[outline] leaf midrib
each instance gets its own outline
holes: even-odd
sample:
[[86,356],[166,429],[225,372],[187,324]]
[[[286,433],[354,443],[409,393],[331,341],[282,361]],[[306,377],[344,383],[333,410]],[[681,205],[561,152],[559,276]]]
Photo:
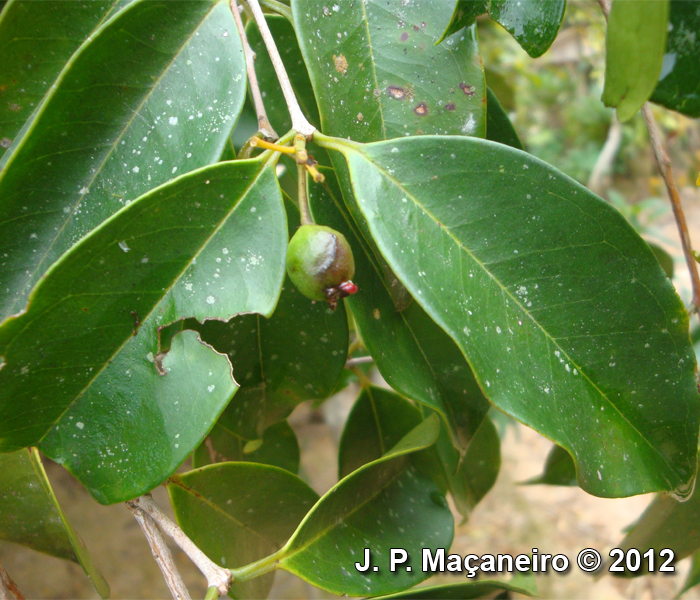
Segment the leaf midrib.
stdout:
[[[267,170],[267,164],[260,163],[260,170],[245,189],[236,202],[200,246],[197,252],[193,254],[193,258],[197,258],[203,249],[207,247],[211,240],[228,221],[232,214]],[[94,376],[86,382],[82,389],[71,402],[67,404],[64,410],[51,424],[57,423],[83,394],[92,386],[97,379],[108,367],[114,359],[134,337],[130,334],[109,357],[101,368],[95,372]],[[179,273],[173,277],[173,281],[167,288],[163,289],[160,300],[154,302],[153,307],[141,321],[142,327],[157,309],[164,299],[181,279],[183,275],[193,262],[190,258]],[[5,354],[9,354],[10,348],[35,319],[27,322],[21,330],[14,335],[12,341],[5,347]],[[43,314],[51,310],[64,299],[61,299],[40,313]],[[49,433],[49,429],[35,445],[39,443]],[[49,272],[58,266],[60,262],[53,265]],[[238,385],[236,381],[232,376],[233,384]],[[31,309],[31,299],[27,311]],[[171,181],[163,185],[172,185]],[[183,176],[188,178],[192,173]],[[97,232],[103,226],[98,226]],[[72,248],[79,248],[78,244]],[[111,222],[112,218],[105,222]]]
[[[164,68],[147,93],[128,119],[122,130],[111,145],[109,150],[89,181],[84,187],[90,189],[96,180],[101,174],[107,162],[113,154],[119,143],[130,129],[137,116],[142,118],[139,112],[151,97],[164,77],[207,18],[219,3],[213,2],[210,9],[206,12],[174,55]],[[36,114],[30,127],[24,136],[18,147],[0,172],[0,181],[4,178],[20,151],[25,145],[37,123],[45,112],[48,102],[59,90],[59,82],[63,80],[66,74],[72,71],[76,57],[81,56],[83,51],[92,44],[96,36],[102,34],[113,19],[109,19],[101,28],[94,29],[92,34],[86,40],[76,51],[54,82],[53,86],[41,101],[46,102],[42,107],[40,113]],[[23,286],[15,300],[7,309],[9,316],[15,312],[18,302],[26,302],[26,297],[22,292],[26,290],[28,284],[35,278],[57,241],[73,218],[75,212],[84,200],[84,195],[78,193],[78,199],[73,205],[69,214],[67,214],[62,225],[54,234],[51,242],[40,255],[35,267],[30,274],[25,276]],[[145,4],[137,0],[124,9]],[[113,16],[117,17],[122,11],[119,11]]]
[[193,497],[210,507],[215,511],[245,530],[253,534],[262,540],[273,546],[279,546],[279,544],[271,540],[259,532],[253,529],[241,522],[232,515],[222,509],[216,504],[211,501],[202,494],[189,487],[183,482],[181,478],[177,476],[173,476],[170,480],[170,484],[178,486]]
[[[516,306],[522,310],[542,332],[546,339],[551,341],[570,361],[584,378],[612,408],[627,425],[633,431],[661,458],[663,463],[671,472],[675,480],[678,476],[669,463],[667,458],[637,429],[579,365],[569,355],[547,331],[539,321],[527,311],[518,298],[512,294],[488,268],[464,245],[456,238],[448,227],[444,226],[438,228],[446,233],[456,246],[459,251],[464,251],[472,261],[482,269],[484,273],[492,279],[506,296],[511,299]],[[362,157],[370,166],[374,166],[381,174],[403,193],[410,198],[414,205],[433,221],[437,225],[440,221],[410,192],[381,166],[372,160],[369,155],[359,148],[345,145],[342,149],[344,153],[354,152],[358,156]],[[415,300],[428,312],[428,308],[422,304],[420,300],[414,296]],[[353,172],[350,168],[350,175],[352,180]],[[368,218],[368,224],[372,221]]]
[[[287,544],[280,551],[283,555],[279,562],[282,563],[292,559],[301,552],[328,534],[328,532],[336,528],[359,510],[372,501],[402,475],[406,469],[399,469],[395,475],[384,481],[382,486],[374,493],[363,502],[357,505],[350,511],[346,513],[342,516],[342,520],[334,522],[330,525],[319,532],[316,536],[311,538],[290,552],[286,549],[295,541],[296,533],[292,536]],[[313,508],[297,528],[297,533],[306,522],[309,516],[313,515]],[[406,453],[400,455],[391,457],[391,459],[406,461]],[[341,482],[327,492],[326,497],[330,494],[338,491]],[[374,467],[385,461],[380,460],[371,465]],[[416,448],[409,451],[412,452],[419,450],[421,448]],[[322,497],[319,502],[324,499]]]

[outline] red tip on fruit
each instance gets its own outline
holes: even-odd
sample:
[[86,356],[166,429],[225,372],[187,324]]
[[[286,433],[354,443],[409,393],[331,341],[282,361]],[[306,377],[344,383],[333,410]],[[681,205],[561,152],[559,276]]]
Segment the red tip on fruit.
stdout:
[[358,286],[351,281],[347,281],[342,283],[338,286],[346,295],[351,295],[355,294],[358,290]]

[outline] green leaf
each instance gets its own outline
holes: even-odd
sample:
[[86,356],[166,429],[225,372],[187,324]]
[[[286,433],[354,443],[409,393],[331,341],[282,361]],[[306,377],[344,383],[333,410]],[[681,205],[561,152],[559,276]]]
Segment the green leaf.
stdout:
[[[288,20],[281,16],[267,16],[266,20],[279,51],[290,80],[291,85],[303,113],[312,125],[318,127],[320,122],[319,114],[308,73],[301,53],[294,28]],[[260,89],[264,96],[266,112],[273,127],[280,135],[290,130],[292,126],[286,102],[282,93],[277,77],[258,28],[252,20],[246,26],[246,33],[250,46],[256,54],[255,70]]]
[[[439,432],[439,419],[431,417],[409,433],[399,444],[381,458],[362,467],[341,481],[322,497],[306,517],[290,540],[274,558],[280,567],[292,572],[314,585],[334,593],[352,596],[390,593],[413,585],[429,577],[416,566],[423,548],[446,548],[451,544],[453,535],[453,518],[444,498],[434,483],[422,477],[411,464],[409,455],[433,444]],[[412,559],[413,569],[410,573],[400,566],[395,573],[389,573],[389,556],[391,548],[404,548]],[[374,565],[378,567],[378,572],[361,573],[354,568],[354,561],[364,562],[365,548],[370,548]]]
[[688,590],[700,584],[700,552],[695,552],[692,557],[692,564],[691,569],[683,586],[679,591],[676,596],[677,599]]
[[51,430],[40,446],[47,455],[66,466],[103,503],[127,500],[151,489],[172,473],[205,436],[236,389],[228,359],[200,343],[194,331],[177,334],[167,355],[159,356],[159,328],[187,317],[223,320],[240,313],[272,313],[284,275],[287,226],[273,162],[251,160],[217,164],[186,175],[146,194],[115,215],[66,253],[32,292],[27,312],[7,320],[0,329],[0,354],[6,363],[0,373],[0,449],[6,451],[37,443]]
[[441,37],[437,40],[436,44],[441,43],[447,37],[457,32],[466,27],[472,26],[475,22],[477,16],[488,13],[490,4],[489,0],[456,0],[453,11],[448,24]]
[[673,259],[668,252],[656,244],[651,242],[647,242],[649,246],[667,277],[672,280],[674,273],[674,264]]
[[[386,6],[380,3],[337,3],[329,8],[319,3],[293,3],[298,39],[317,98],[324,131],[361,141],[373,141],[415,133],[452,133],[484,136],[485,132],[484,98],[486,92],[475,28],[456,35],[441,46],[432,45],[449,14],[450,4],[438,1]],[[437,409],[448,421],[454,442],[465,448],[488,408],[459,350],[418,306],[406,309],[412,300],[374,246],[352,201],[347,203],[353,217],[347,222],[332,209],[324,215],[326,201],[314,204],[319,222],[330,225],[342,232],[355,248],[356,268],[363,292],[346,301],[380,371],[390,385],[408,397]],[[336,160],[339,179],[344,186],[346,166]],[[421,116],[414,112],[424,102],[429,112]],[[334,179],[334,198],[342,198]],[[311,186],[310,195],[321,193],[318,186]],[[365,257],[356,256],[361,246]],[[351,224],[354,218],[359,226],[359,231]]]
[[64,65],[86,37],[132,0],[110,0],[85,3],[46,0],[41,2],[18,0],[12,2],[4,9],[0,18],[0,63],[3,67],[0,77],[0,92],[3,98],[0,109],[0,159],[28,119],[37,108]]
[[700,117],[700,65],[697,59],[700,54],[700,5],[696,2],[688,2],[684,0],[670,0],[670,6],[668,38],[658,82],[650,100],[694,118]]
[[446,333],[415,302],[400,312],[396,310],[392,295],[392,289],[374,255],[357,229],[344,204],[333,172],[325,169],[326,186],[312,186],[309,191],[312,212],[317,222],[328,225],[343,233],[353,249],[356,266],[355,281],[361,291],[344,300],[351,310],[357,327],[366,346],[385,380],[398,392],[437,411],[448,424],[453,442],[464,450],[488,411],[489,405],[461,351]]
[[410,599],[417,600],[466,600],[482,598],[500,597],[499,592],[515,592],[530,597],[538,596],[538,592],[534,576],[530,572],[526,574],[516,574],[507,582],[492,580],[486,580],[443,585],[415,588],[393,594],[375,597],[376,600]]
[[500,452],[500,439],[493,423],[489,418],[484,418],[473,436],[465,453],[461,455],[454,447],[448,435],[443,430],[436,443],[435,447],[447,486],[453,498],[457,509],[466,520],[477,505],[495,484],[500,468],[501,459]]
[[[275,467],[250,463],[223,463],[172,476],[167,485],[177,521],[184,531],[208,557],[219,565],[229,568],[243,566],[272,554],[289,538],[307,513],[318,499],[318,495],[298,477]],[[235,598],[266,598],[272,585],[274,574],[267,574],[252,580],[233,583],[229,594]]]
[[287,278],[275,312],[269,319],[256,315],[244,315],[226,323],[208,321],[197,327],[204,341],[229,358],[233,366],[233,375],[242,388],[226,410],[226,429],[248,439],[255,439],[269,425],[286,418],[297,405],[306,400],[322,400],[328,398],[336,387],[345,363],[348,345],[347,317],[342,306],[334,312],[324,303],[313,303],[299,293]]
[[610,12],[606,40],[606,61],[605,84],[602,100],[606,106],[617,107],[617,117],[623,123],[633,117],[650,97],[657,83],[661,71],[666,43],[669,8],[669,0],[613,0]]
[[[481,422],[463,457],[454,447],[448,432],[441,428],[441,432],[435,445],[415,458],[417,468],[437,483],[440,488],[451,493],[459,511],[466,517],[494,484],[497,476],[500,464],[500,441],[492,422],[487,418]],[[339,478],[346,476],[363,465],[382,456],[385,452],[422,421],[421,411],[394,392],[372,386],[362,390],[347,420],[339,445]],[[430,415],[434,411],[425,409],[424,414]]]
[[0,320],[23,309],[29,293],[40,277],[71,245],[136,197],[180,174],[217,161],[240,111],[245,93],[245,70],[240,40],[227,2],[198,2],[136,1],[99,28],[75,54],[60,74],[36,116],[0,173],[0,224],[5,232],[0,241],[0,291]]
[[63,514],[46,475],[38,452],[34,447],[0,455],[0,531],[0,539],[20,544],[44,553],[80,564],[102,598],[109,597],[109,587],[93,563],[90,555],[82,540]]
[[566,448],[576,459],[580,487],[597,496],[614,497],[670,489],[687,496],[694,480],[697,463],[699,398],[694,376],[695,358],[688,340],[688,315],[648,246],[614,209],[565,175],[524,152],[475,138],[441,136],[403,139],[363,146],[318,135],[317,141],[346,155],[357,203],[381,252],[417,302],[454,339],[471,364],[482,389],[496,406]]
[[[669,548],[673,550],[675,557],[673,562],[677,562],[690,555],[700,548],[700,530],[697,525],[700,517],[700,494],[696,491],[687,501],[681,502],[666,494],[659,494],[652,502],[638,520],[629,530],[626,536],[617,546],[624,551],[633,548],[638,549],[642,554],[651,548],[655,549],[655,561],[659,560],[658,552],[663,549]],[[635,573],[627,574],[631,576],[643,575],[648,572],[648,564],[647,560],[642,560],[640,570]],[[655,563],[657,570],[661,563]]]
[[510,120],[498,101],[495,95],[490,88],[487,88],[487,120],[486,139],[510,146],[520,150],[525,150],[517,133]]
[[420,410],[392,391],[373,386],[362,389],[346,421],[339,444],[338,465],[339,478],[344,478],[362,466],[379,458],[398,443],[403,437],[423,421]]
[[237,461],[258,463],[276,466],[296,474],[299,469],[299,447],[296,435],[287,421],[282,421],[267,428],[263,433],[261,438],[253,439],[247,439],[237,434],[234,429],[228,425],[232,414],[229,410],[225,410],[210,433],[209,437],[195,451],[193,459],[193,467],[197,468],[215,463]]
[[[286,418],[299,403],[308,400],[325,400],[333,393],[344,369],[348,346],[348,325],[344,305],[332,312],[326,303],[310,301],[299,293],[287,276],[274,314],[268,319],[255,315],[243,315],[226,323],[211,320],[201,324],[189,320],[184,326],[199,331],[203,340],[219,352],[228,356],[233,368],[233,376],[242,388],[224,412],[225,426],[229,431],[249,440],[258,438],[269,425]],[[285,204],[289,216],[288,232],[290,239],[296,230],[299,219],[298,208],[287,198]]]
[[542,484],[564,486],[577,486],[576,467],[571,455],[565,450],[559,446],[554,445],[550,451],[547,457],[543,473],[522,483],[527,484]]
[[457,34],[438,46],[433,46],[451,12],[450,4],[441,0],[425,0],[408,3],[387,3],[374,0],[367,2],[337,2],[327,6],[320,2],[292,2],[294,21],[299,43],[317,99],[323,132],[360,141],[370,141],[420,134],[462,134],[483,136],[485,131],[484,99],[486,91],[475,28]]
[[508,31],[531,57],[536,58],[544,54],[555,40],[561,24],[566,6],[566,0],[528,0],[524,2],[520,0],[457,0],[449,24],[439,41],[461,29],[473,25],[477,16],[486,13]]

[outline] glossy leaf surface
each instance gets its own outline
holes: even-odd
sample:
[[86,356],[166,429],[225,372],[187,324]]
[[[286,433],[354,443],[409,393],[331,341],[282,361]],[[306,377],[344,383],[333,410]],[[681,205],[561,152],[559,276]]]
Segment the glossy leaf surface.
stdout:
[[43,467],[38,451],[34,449],[23,449],[15,452],[0,454],[0,539],[21,544],[41,552],[80,564],[102,598],[109,597],[109,587],[94,565],[87,549],[75,530],[65,517],[56,499]]
[[[413,585],[429,577],[415,565],[410,573],[399,567],[395,573],[388,572],[390,548],[404,548],[416,561],[423,548],[450,547],[453,535],[453,519],[445,500],[434,483],[422,477],[411,465],[408,454],[426,448],[435,441],[439,428],[438,417],[431,417],[403,438],[399,444],[377,461],[368,464],[341,481],[322,497],[306,517],[293,536],[278,555],[279,566],[298,575],[312,584],[334,593],[353,596],[391,593]],[[354,567],[354,561],[364,562],[364,548],[371,548],[372,560],[379,572],[359,573]]]
[[401,599],[424,600],[469,600],[479,598],[499,597],[501,592],[513,592],[531,597],[539,595],[534,577],[531,573],[523,574],[517,573],[508,582],[493,580],[471,581],[462,583],[420,587],[393,594],[375,597],[379,600]]
[[[618,545],[623,551],[632,548],[637,548],[642,553],[653,547],[657,552],[665,548],[673,549],[676,562],[690,555],[700,548],[700,493],[696,491],[690,499],[684,502],[679,502],[671,496],[661,494],[656,497]],[[637,575],[645,574],[648,565],[647,561],[642,561],[642,567]]]
[[51,264],[75,242],[136,197],[182,173],[217,161],[242,105],[245,93],[245,74],[240,41],[227,2],[134,2],[102,26],[67,64],[33,122],[0,173],[0,226],[5,232],[0,241],[0,320],[24,309],[29,291]]
[[401,312],[396,310],[390,285],[376,259],[345,208],[337,182],[332,172],[325,169],[326,186],[312,186],[310,190],[311,209],[317,222],[328,225],[343,233],[353,249],[356,266],[355,281],[361,291],[345,300],[351,311],[362,338],[383,377],[398,392],[437,411],[449,426],[453,442],[464,450],[489,409],[489,405],[461,351],[446,333],[414,302]]
[[288,422],[284,421],[272,425],[265,430],[260,438],[247,439],[239,435],[232,428],[228,427],[229,411],[225,410],[219,418],[206,440],[196,450],[193,457],[193,468],[199,468],[213,463],[228,462],[250,462],[271,465],[281,468],[296,474],[299,469],[299,445],[295,434]]
[[478,382],[495,405],[569,450],[577,461],[579,485],[591,494],[616,497],[658,490],[689,492],[696,470],[699,398],[694,378],[695,358],[689,343],[687,313],[648,246],[615,210],[574,181],[529,155],[498,144],[472,138],[445,136],[402,139],[363,146],[347,143],[329,143],[346,154],[357,202],[382,253],[414,298],[457,343],[474,369]]
[[567,486],[577,486],[576,469],[573,460],[568,452],[559,446],[555,445],[550,451],[546,460],[543,473],[525,482],[527,484],[541,484]]
[[556,37],[564,15],[566,0],[528,0],[524,2],[517,0],[457,0],[449,23],[443,35],[443,39],[461,29],[473,25],[477,16],[486,13],[508,31],[532,58],[539,57],[547,51]]
[[[168,484],[168,490],[178,523],[192,540],[216,563],[227,568],[241,567],[271,554],[284,544],[318,499],[318,495],[300,479],[287,471],[269,466],[250,463],[225,463],[194,470],[171,478]],[[266,598],[275,574],[268,574],[246,582],[234,582],[229,595],[235,598]]]
[[357,141],[372,141],[425,133],[478,135],[483,137],[485,129],[484,107],[485,85],[475,28],[460,32],[438,46],[434,45],[450,15],[452,8],[448,2],[425,0],[409,3],[387,3],[373,0],[368,2],[338,2],[326,5],[320,2],[294,1],[292,5],[298,40],[316,96],[324,133],[350,138]]
[[698,58],[700,54],[700,5],[696,2],[689,2],[682,0],[671,0],[669,19],[670,28],[658,82],[650,100],[694,118],[700,117],[700,62]]
[[0,159],[7,150],[24,124],[38,107],[63,66],[91,32],[131,0],[99,0],[87,3],[56,1],[49,0],[41,2],[20,0],[12,2],[2,13],[0,20],[0,62],[3,66],[0,76],[0,89],[3,99],[0,109]]
[[633,117],[650,97],[656,86],[661,70],[666,44],[669,9],[669,0],[613,0],[610,11],[606,39],[606,59],[605,84],[602,99],[606,106],[617,107],[617,117],[623,123]]
[[254,160],[214,165],[182,177],[139,198],[70,250],[32,293],[28,312],[7,320],[0,330],[0,352],[6,363],[0,374],[0,440],[3,451],[38,442],[51,429],[50,435],[42,443],[42,451],[70,469],[100,502],[114,502],[134,497],[151,489],[176,469],[208,431],[236,389],[228,360],[200,343],[195,332],[183,332],[174,338],[170,351],[162,360],[159,354],[159,328],[187,317],[226,319],[243,312],[272,313],[282,284],[287,234],[286,219],[273,165]]

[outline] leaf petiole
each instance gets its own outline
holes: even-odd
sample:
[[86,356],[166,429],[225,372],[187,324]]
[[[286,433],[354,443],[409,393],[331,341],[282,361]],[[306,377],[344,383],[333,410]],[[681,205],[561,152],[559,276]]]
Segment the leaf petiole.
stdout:
[[233,581],[238,582],[244,582],[261,576],[278,568],[281,557],[284,557],[284,548],[264,558],[237,569],[229,569],[233,576]]

